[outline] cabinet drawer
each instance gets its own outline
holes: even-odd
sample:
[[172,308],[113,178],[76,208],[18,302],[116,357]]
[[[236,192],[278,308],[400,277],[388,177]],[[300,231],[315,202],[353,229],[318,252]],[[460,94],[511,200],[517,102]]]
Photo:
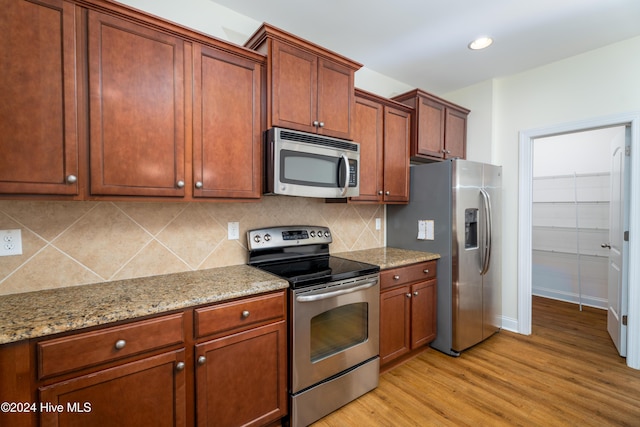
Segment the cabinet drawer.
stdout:
[[196,337],[201,337],[216,334],[235,332],[259,325],[283,319],[285,315],[285,301],[284,292],[277,292],[279,293],[248,298],[236,301],[198,309],[195,310],[195,331]]
[[109,328],[41,342],[37,344],[39,378],[43,378],[88,367],[122,358],[128,356],[184,342],[183,325],[183,314],[179,313],[154,319],[146,320]]
[[387,270],[381,271],[381,289],[384,289],[418,281],[431,279],[436,277],[436,260],[424,262]]

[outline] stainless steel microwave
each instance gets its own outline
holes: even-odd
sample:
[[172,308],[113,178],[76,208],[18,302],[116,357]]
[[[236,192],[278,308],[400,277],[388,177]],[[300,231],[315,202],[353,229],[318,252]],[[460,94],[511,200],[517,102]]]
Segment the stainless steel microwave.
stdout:
[[359,144],[351,141],[280,128],[272,128],[266,132],[266,166],[265,193],[270,194],[276,194],[294,196],[328,198],[337,198],[359,196],[360,150]]

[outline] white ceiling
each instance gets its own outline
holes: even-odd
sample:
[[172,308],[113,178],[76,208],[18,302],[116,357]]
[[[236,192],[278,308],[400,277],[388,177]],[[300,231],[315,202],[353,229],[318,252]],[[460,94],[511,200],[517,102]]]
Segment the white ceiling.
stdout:
[[[509,75],[640,35],[640,0],[348,0],[212,0],[217,3],[260,22],[266,22],[362,63],[369,69],[410,85],[441,95],[485,80]],[[467,48],[468,42],[480,35],[488,35],[494,38],[494,45],[483,51],[472,51]],[[629,52],[637,56],[640,52]]]

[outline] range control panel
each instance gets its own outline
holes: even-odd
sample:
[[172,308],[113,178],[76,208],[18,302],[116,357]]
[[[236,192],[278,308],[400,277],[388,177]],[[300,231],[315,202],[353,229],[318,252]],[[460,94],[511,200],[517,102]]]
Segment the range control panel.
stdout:
[[332,242],[332,238],[331,233],[328,227],[320,226],[283,226],[281,227],[275,227],[251,230],[247,232],[247,242],[249,250],[278,248],[304,245],[319,244],[328,244]]

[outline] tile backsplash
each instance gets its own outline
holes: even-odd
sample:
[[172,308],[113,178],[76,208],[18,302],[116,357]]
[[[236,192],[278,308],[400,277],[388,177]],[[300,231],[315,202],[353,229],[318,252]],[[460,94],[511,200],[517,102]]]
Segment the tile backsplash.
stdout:
[[[63,287],[194,270],[247,263],[246,230],[277,225],[309,224],[329,226],[333,234],[332,252],[384,247],[384,205],[355,205],[336,203],[326,203],[322,200],[279,196],[267,196],[257,203],[181,203],[0,201],[0,229],[21,229],[23,255],[0,257],[0,295]],[[240,223],[240,240],[227,240],[227,221]],[[375,230],[375,218],[381,218],[382,230]]]

